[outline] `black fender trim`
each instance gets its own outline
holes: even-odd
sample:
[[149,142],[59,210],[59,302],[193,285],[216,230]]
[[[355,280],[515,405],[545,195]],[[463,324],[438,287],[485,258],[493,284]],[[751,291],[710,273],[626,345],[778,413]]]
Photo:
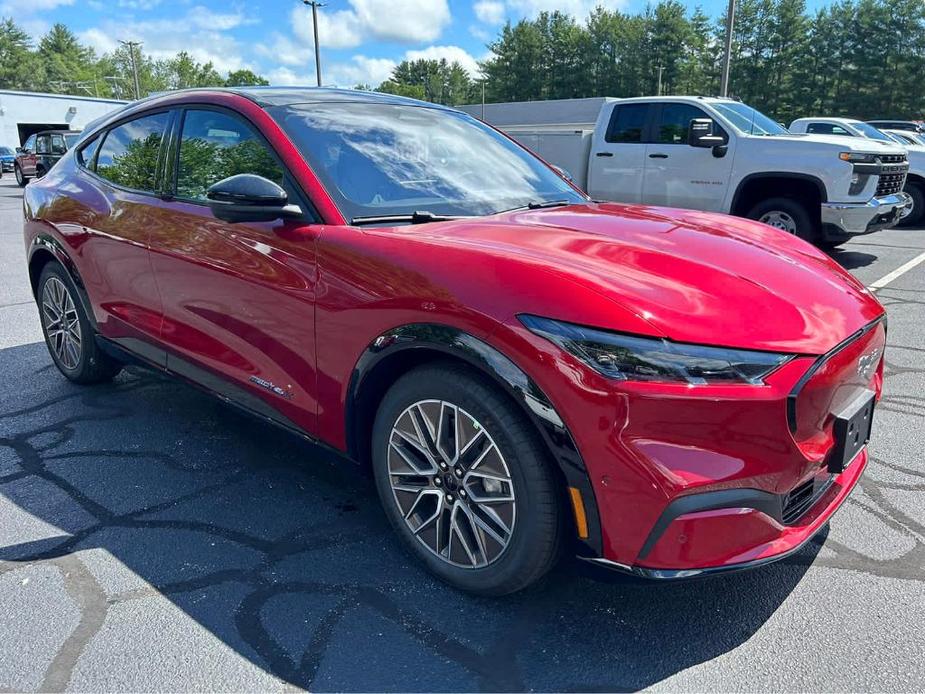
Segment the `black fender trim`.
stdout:
[[[549,399],[532,379],[504,354],[478,338],[453,326],[420,323],[396,327],[377,337],[362,354],[353,371],[348,389],[346,407],[347,440],[350,458],[361,459],[358,405],[362,402],[364,387],[373,372],[396,354],[416,349],[442,353],[466,362],[496,383],[512,396],[538,431],[565,479],[567,485],[580,490],[588,525],[588,538],[578,538],[578,553],[582,556],[602,557],[602,535],[596,497],[585,465],[571,434]],[[571,504],[565,494],[565,501],[571,510]]]
[[[78,295],[88,319],[95,331],[99,329],[86,288],[74,263],[61,242],[48,233],[41,233],[34,238],[29,248],[27,266],[30,268],[34,257],[37,252],[48,252],[63,266],[77,289]],[[30,281],[33,291],[33,295],[37,299],[36,293],[38,277],[32,278],[30,273]]]
[[[746,176],[739,182],[729,206],[730,214],[736,214],[735,212],[743,191],[748,184],[755,180],[765,179],[780,178],[812,183],[817,188],[820,195],[820,199],[822,203],[827,202],[827,193],[824,182],[818,177],[806,174],[783,171],[777,171],[775,172],[763,172],[750,174]],[[747,212],[743,210],[743,215]]]

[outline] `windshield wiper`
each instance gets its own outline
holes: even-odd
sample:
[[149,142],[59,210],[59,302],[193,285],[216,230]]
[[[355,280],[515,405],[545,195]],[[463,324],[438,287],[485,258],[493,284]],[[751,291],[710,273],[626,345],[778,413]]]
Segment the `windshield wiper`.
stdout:
[[419,224],[433,222],[448,221],[468,218],[465,216],[441,215],[426,210],[421,211],[415,211],[410,214],[405,214],[364,216],[354,217],[351,221],[351,225],[357,226],[375,224],[404,223]]
[[576,204],[582,204],[581,202],[577,202],[566,200],[554,200],[550,201],[535,201],[509,209],[499,211],[494,214],[498,214],[524,210],[532,210],[565,206]]

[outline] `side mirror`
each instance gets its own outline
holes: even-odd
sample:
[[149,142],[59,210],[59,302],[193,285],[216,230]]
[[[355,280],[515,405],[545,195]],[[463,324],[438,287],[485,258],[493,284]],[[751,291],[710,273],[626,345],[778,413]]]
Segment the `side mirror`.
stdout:
[[232,222],[244,222],[271,221],[283,218],[295,218],[304,215],[299,205],[289,204],[287,192],[276,183],[258,175],[250,174],[238,174],[219,181],[208,188],[206,194],[209,206],[217,218]]
[[574,178],[571,173],[567,170],[554,164],[550,164],[551,168],[559,174],[563,178],[570,183],[574,183]]
[[711,148],[724,145],[726,140],[722,136],[714,135],[714,121],[709,118],[697,118],[691,120],[688,130],[688,144],[693,147],[704,148]]
[[28,152],[29,151],[22,147],[17,147],[16,146],[15,151],[17,155],[27,154]]

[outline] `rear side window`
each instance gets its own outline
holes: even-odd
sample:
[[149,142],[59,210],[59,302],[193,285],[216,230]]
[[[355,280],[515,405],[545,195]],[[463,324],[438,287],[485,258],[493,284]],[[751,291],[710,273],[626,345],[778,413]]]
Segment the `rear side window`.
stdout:
[[66,151],[65,137],[60,134],[53,134],[51,137],[51,153],[57,155],[63,155]]
[[826,123],[812,123],[807,126],[807,133],[814,134],[826,134],[848,136],[852,136],[852,133],[837,125]]
[[79,164],[87,168],[94,169],[94,157],[102,138],[97,137],[79,149],[76,156]]
[[137,190],[148,191],[155,191],[157,167],[164,134],[168,123],[168,113],[159,113],[141,117],[117,126],[107,133],[98,153],[95,169],[98,175],[116,184]]
[[615,107],[605,136],[606,141],[612,143],[639,143],[643,141],[643,134],[649,111],[649,104],[628,104]]
[[221,112],[208,110],[188,110],[184,116],[179,152],[177,178],[177,197],[205,202],[207,189],[216,182],[231,176],[244,173],[262,176],[282,186],[284,177],[283,169],[273,154],[249,124],[238,118]]
[[49,137],[46,135],[42,135],[37,138],[36,149],[36,153],[41,154],[49,154]]

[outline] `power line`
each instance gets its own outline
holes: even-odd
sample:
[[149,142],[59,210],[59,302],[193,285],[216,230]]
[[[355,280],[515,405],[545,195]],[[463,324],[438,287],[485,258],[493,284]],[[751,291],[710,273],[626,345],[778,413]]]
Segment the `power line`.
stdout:
[[312,17],[314,41],[317,86],[320,87],[322,83],[320,55],[319,39],[318,34],[318,24],[317,9],[326,5],[326,3],[319,2],[318,0],[302,0],[303,4],[312,8]]

